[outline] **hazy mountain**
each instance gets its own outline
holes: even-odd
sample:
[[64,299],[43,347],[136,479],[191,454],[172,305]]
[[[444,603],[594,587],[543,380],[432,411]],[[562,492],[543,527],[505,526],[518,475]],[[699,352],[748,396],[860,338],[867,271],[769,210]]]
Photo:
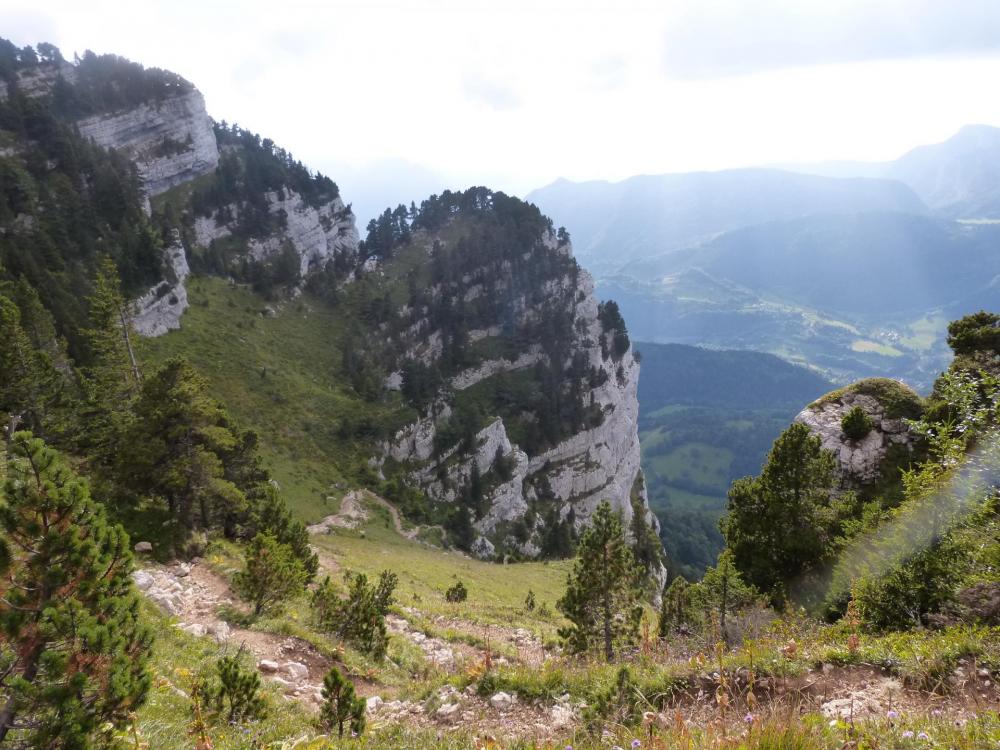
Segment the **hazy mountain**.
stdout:
[[787,169],[798,172],[837,177],[881,177],[899,180],[914,190],[933,212],[949,218],[964,219],[1000,218],[1000,128],[984,125],[967,125],[944,142],[916,147],[892,162],[830,162],[783,165]]
[[874,374],[905,377],[919,386],[927,385],[948,360],[943,334],[946,319],[1000,303],[997,279],[1000,274],[1000,226],[970,225],[905,214],[822,215],[766,224],[726,233],[703,245],[626,265],[621,273],[602,279],[598,294],[615,297],[634,335],[644,339],[763,350],[813,365],[837,381]]
[[919,198],[906,186],[890,180],[840,179],[769,169],[744,169],[727,171],[633,177],[618,183],[596,182],[575,183],[563,179],[529,194],[527,199],[535,203],[558,224],[570,227],[579,261],[600,276],[630,261],[694,245],[723,232],[769,221],[795,218],[820,213],[854,213],[862,211],[894,211],[922,213],[927,210]]

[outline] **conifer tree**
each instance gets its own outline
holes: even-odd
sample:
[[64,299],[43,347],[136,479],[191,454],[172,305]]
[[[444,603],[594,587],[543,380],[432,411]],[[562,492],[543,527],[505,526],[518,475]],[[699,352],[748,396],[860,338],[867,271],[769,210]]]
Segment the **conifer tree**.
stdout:
[[102,506],[90,498],[88,488],[44,442],[23,431],[13,437],[0,510],[0,599],[4,603],[0,619],[0,747],[7,741],[31,747],[88,748],[92,737],[105,722],[119,723],[144,701],[150,684],[147,662],[152,640],[150,632],[140,621],[139,600],[131,582],[132,562],[128,537],[121,527],[107,523]]
[[357,697],[353,686],[334,666],[325,677],[321,694],[324,700],[320,712],[320,722],[324,729],[330,733],[336,727],[339,737],[343,737],[345,723],[349,722],[350,729],[354,735],[359,736],[363,733],[365,726],[365,717],[366,699]]
[[577,547],[577,559],[569,576],[565,594],[557,603],[557,607],[571,621],[571,626],[560,629],[559,633],[571,650],[577,653],[599,649],[608,661],[613,660],[616,650],[636,642],[641,617],[640,590],[641,570],[625,537],[621,521],[608,502],[603,501],[591,518],[591,525],[583,532]]
[[20,311],[10,299],[0,296],[0,415],[3,419],[0,428],[7,433],[7,439],[20,427],[26,427],[38,432],[46,432],[46,427],[55,426],[60,422],[57,418],[64,384],[48,355],[34,347],[29,336],[22,326]]
[[240,442],[223,407],[208,395],[207,382],[183,359],[172,359],[156,373],[145,380],[134,410],[135,416],[122,451],[120,470],[123,484],[135,490],[164,499],[172,516],[186,528],[221,526],[227,515],[245,513],[247,504],[244,492],[226,477],[226,460]]
[[774,604],[780,605],[786,600],[788,584],[814,567],[828,551],[830,539],[830,501],[834,486],[836,460],[832,453],[822,448],[821,440],[804,425],[796,423],[789,427],[774,443],[760,476],[743,478],[734,482],[729,492],[728,513],[721,525],[733,562],[748,583],[769,595]]
[[304,592],[308,575],[301,562],[287,545],[280,544],[274,537],[266,534],[257,534],[247,549],[246,568],[234,576],[234,585],[240,596],[253,605],[253,613],[256,617],[265,612],[277,612],[286,601]]
[[138,362],[132,344],[133,334],[128,305],[121,291],[120,279],[113,261],[106,256],[100,262],[95,280],[94,294],[88,299],[91,327],[84,331],[90,351],[90,366],[85,369],[86,411],[85,417],[88,427],[84,439],[98,463],[108,466],[117,452],[131,416],[131,408],[139,393],[141,378]]

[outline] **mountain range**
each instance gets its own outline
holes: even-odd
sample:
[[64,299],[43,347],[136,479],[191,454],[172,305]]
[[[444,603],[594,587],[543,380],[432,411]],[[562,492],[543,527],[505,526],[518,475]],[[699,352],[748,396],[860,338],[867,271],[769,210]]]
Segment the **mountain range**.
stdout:
[[836,382],[872,375],[904,377],[925,388],[947,361],[943,322],[997,303],[997,228],[992,219],[1000,214],[1000,128],[968,126],[944,143],[917,148],[893,162],[878,164],[839,163],[701,173],[634,177],[619,183],[558,181],[527,196],[560,223],[573,227],[578,256],[596,273],[599,296],[616,298],[633,333],[640,339],[768,351],[814,368]]

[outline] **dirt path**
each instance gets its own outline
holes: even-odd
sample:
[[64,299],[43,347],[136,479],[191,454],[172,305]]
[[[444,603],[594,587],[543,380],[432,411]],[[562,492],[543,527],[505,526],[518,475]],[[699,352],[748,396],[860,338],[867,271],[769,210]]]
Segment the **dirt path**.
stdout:
[[235,598],[226,581],[201,563],[142,569],[134,575],[138,587],[166,612],[178,619],[177,627],[193,635],[211,637],[227,652],[243,648],[252,654],[262,675],[278,685],[287,696],[313,707],[319,704],[322,680],[333,663],[310,644],[301,639],[233,626],[219,618],[218,610],[221,605],[232,605]]

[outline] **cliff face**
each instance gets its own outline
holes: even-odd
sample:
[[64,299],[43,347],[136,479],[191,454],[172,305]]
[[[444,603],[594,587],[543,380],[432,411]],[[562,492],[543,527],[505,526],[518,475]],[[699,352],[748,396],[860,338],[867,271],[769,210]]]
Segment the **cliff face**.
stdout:
[[[269,215],[282,217],[278,230],[262,238],[250,238],[247,243],[247,254],[255,260],[261,261],[276,256],[289,242],[299,257],[299,273],[303,276],[319,268],[339,254],[356,256],[359,238],[353,214],[340,197],[316,207],[310,205],[298,194],[291,189],[280,192],[268,192],[265,197]],[[221,223],[214,217],[196,217],[194,224],[195,243],[207,248],[214,242],[231,236],[239,217],[239,206],[231,205],[222,213],[232,218]]]
[[121,150],[135,162],[148,195],[155,196],[179,184],[211,172],[218,165],[219,153],[211,121],[207,114],[203,97],[199,91],[195,90],[157,102],[145,103],[124,112],[91,116],[77,122],[79,133],[104,147]]
[[[574,361],[577,369],[591,374],[580,396],[594,416],[589,425],[561,438],[555,444],[530,453],[510,437],[509,418],[494,415],[489,424],[477,432],[471,446],[452,445],[440,451],[442,426],[454,418],[452,405],[471,389],[482,390],[504,375],[528,372],[541,364],[551,364],[545,340],[524,346],[515,356],[488,358],[451,376],[441,396],[424,417],[399,431],[383,448],[386,456],[410,466],[411,476],[433,499],[446,503],[463,502],[463,491],[477,475],[484,487],[479,517],[474,520],[475,540],[470,548],[479,557],[490,558],[507,549],[533,558],[542,552],[542,540],[555,519],[580,531],[600,503],[607,499],[631,529],[636,508],[647,525],[658,531],[659,523],[648,507],[640,466],[637,388],[639,369],[630,345],[619,357],[611,344],[615,332],[603,329],[591,276],[572,264],[573,272],[538,280],[544,299],[557,302],[545,315],[567,315],[572,338],[566,342],[566,372]],[[514,295],[505,302],[492,324],[469,331],[469,340],[482,342],[493,338],[506,326],[515,326],[538,317],[539,311],[525,295]],[[423,335],[406,353],[410,358],[433,364],[441,354],[441,333],[417,324]],[[475,300],[484,291],[475,273],[466,274],[456,295]],[[534,252],[571,255],[571,247],[549,234]],[[502,281],[500,295],[517,286],[517,280]]]

